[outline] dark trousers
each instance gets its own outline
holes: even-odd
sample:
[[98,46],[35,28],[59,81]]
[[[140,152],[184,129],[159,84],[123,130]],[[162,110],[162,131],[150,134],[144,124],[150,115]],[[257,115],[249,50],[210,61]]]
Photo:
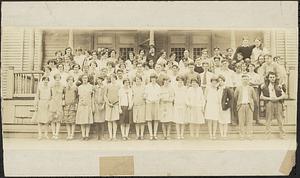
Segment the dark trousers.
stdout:
[[[235,108],[237,108],[235,99],[234,98],[234,97],[233,98],[230,104],[231,104],[230,108],[231,116],[231,123],[234,124],[238,124],[237,109]],[[234,95],[235,87],[229,87],[229,90],[231,94],[231,96],[234,96]]]

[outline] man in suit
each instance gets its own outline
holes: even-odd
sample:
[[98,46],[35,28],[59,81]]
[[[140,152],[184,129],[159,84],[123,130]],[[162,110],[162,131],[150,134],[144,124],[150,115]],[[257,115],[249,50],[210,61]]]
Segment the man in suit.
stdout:
[[254,108],[257,104],[257,96],[254,89],[250,86],[249,85],[249,77],[247,74],[243,74],[242,77],[242,85],[236,88],[235,93],[234,91],[234,96],[236,103],[236,108],[238,113],[239,125],[240,139],[244,139],[245,134],[245,130],[247,135],[246,134],[247,139],[251,140],[252,138],[252,133],[253,127],[252,129],[253,119],[253,114]]

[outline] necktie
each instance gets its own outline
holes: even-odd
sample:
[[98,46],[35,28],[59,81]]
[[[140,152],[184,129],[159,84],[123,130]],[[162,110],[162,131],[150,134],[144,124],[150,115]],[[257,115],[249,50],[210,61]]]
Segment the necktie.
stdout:
[[205,70],[203,78],[203,85],[206,85],[207,83],[207,72]]

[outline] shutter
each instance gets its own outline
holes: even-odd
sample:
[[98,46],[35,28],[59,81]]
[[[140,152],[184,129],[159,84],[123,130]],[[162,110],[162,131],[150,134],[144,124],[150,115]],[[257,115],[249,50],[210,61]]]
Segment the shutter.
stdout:
[[295,67],[297,71],[298,61],[298,34],[297,30],[288,30],[290,31],[286,31],[286,57],[287,67]]
[[14,69],[19,71],[22,70],[22,65],[23,47],[23,43],[24,29],[20,28],[2,28],[2,32],[1,37],[2,37],[1,44],[1,50],[2,48],[1,55],[1,81],[2,97],[6,97],[7,81],[7,69],[8,71],[9,66],[14,66]]
[[23,48],[24,52],[23,50],[23,56],[22,69],[23,71],[27,71],[32,70],[31,68],[31,64],[32,62],[30,58],[31,49],[30,48],[30,44],[31,46],[30,41],[31,41],[30,36],[30,29],[25,29],[24,32]]
[[34,61],[34,70],[42,70],[42,60],[43,62],[42,57],[43,57],[42,54],[42,44],[43,46],[42,40],[43,32],[40,30],[35,30],[35,44]]
[[264,41],[263,39],[264,43],[265,44],[263,44],[265,48],[267,48],[270,52],[271,50],[271,35],[270,31],[265,31],[264,34]]
[[64,54],[64,50],[68,45],[68,38],[69,38],[68,34],[68,30],[57,30],[53,31],[45,31],[44,36],[44,54],[43,67],[46,63],[47,65],[47,61],[54,58],[55,56],[55,52],[59,50],[63,52]]
[[[285,54],[285,31],[276,31],[276,56],[283,56],[284,58]],[[280,64],[283,65],[284,65],[284,61],[280,61]]]

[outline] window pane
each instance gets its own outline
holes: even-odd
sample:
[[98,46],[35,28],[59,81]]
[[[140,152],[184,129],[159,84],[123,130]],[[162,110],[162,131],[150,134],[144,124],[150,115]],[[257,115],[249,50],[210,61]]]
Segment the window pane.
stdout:
[[128,58],[128,54],[130,51],[134,51],[134,48],[120,48],[119,51],[120,49],[119,55],[120,53],[120,57],[122,57],[127,60],[129,57]]
[[185,50],[185,48],[171,48],[171,52],[174,52],[176,55],[177,61],[179,61],[183,58],[183,54]]

